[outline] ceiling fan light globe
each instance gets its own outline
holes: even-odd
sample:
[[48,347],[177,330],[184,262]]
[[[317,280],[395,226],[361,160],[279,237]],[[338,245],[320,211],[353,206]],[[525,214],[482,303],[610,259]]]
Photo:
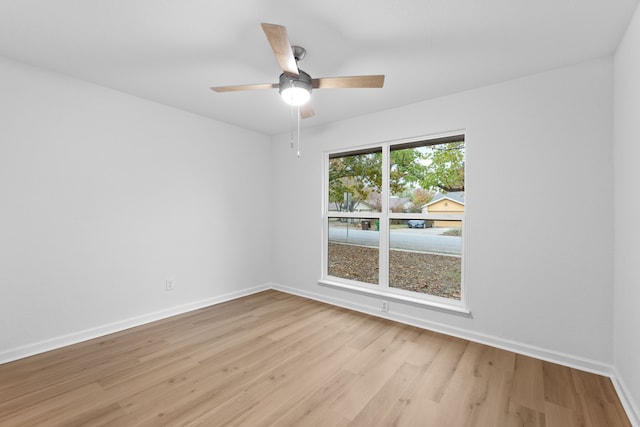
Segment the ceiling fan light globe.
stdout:
[[283,100],[288,104],[294,106],[299,106],[304,104],[310,100],[310,91],[303,87],[293,86],[293,85],[283,89],[280,94]]

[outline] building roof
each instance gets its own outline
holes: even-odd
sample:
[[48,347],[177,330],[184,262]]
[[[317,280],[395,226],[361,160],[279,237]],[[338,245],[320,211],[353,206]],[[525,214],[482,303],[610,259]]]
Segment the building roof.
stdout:
[[463,205],[465,204],[464,199],[464,192],[449,192],[447,193],[437,193],[434,197],[431,202],[430,202],[423,206],[429,206],[434,204],[443,199],[448,199],[455,202]]

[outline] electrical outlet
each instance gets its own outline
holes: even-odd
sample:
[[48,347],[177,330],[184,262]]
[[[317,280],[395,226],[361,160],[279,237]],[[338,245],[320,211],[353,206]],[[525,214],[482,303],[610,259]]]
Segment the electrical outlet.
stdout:
[[387,312],[389,311],[389,303],[386,301],[382,301],[381,310],[381,311],[386,313]]
[[165,286],[166,284],[165,290],[167,291],[171,291],[175,289],[173,280],[171,279],[166,279]]

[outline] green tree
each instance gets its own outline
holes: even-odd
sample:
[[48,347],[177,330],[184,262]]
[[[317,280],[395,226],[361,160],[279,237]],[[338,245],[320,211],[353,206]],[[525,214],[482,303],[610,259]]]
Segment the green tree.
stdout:
[[433,193],[429,191],[419,187],[413,191],[412,198],[413,203],[416,207],[416,211],[419,212],[421,211],[421,207],[428,203],[433,199],[434,195]]
[[448,143],[432,146],[425,156],[428,163],[426,168],[427,172],[419,182],[422,187],[426,189],[438,189],[444,192],[453,192],[464,191],[464,174],[465,170],[464,153],[464,141]]
[[[357,204],[367,199],[372,192],[380,192],[382,184],[382,163],[381,152],[360,154],[330,159],[329,172],[329,203],[335,203],[339,210],[348,211],[352,211]],[[349,193],[351,198],[349,206],[345,206],[344,201],[344,193]]]
[[[392,195],[411,195],[421,200],[414,201],[415,206],[421,206],[427,202],[422,203],[425,197],[433,196],[434,191],[450,192],[457,191],[464,191],[464,141],[424,147],[415,147],[390,151],[389,189]],[[329,202],[334,203],[338,210],[351,211],[361,202],[380,194],[382,185],[382,155],[380,150],[376,152],[343,156],[330,159],[329,172]],[[350,193],[350,205],[345,207],[344,200],[344,193]],[[379,208],[379,199],[377,205],[374,200],[370,201]],[[424,192],[416,195],[418,188]]]
[[410,185],[419,182],[428,171],[423,161],[425,158],[425,154],[419,150],[414,148],[394,150],[390,151],[390,166],[389,183],[391,194],[396,195],[401,195],[409,189]]

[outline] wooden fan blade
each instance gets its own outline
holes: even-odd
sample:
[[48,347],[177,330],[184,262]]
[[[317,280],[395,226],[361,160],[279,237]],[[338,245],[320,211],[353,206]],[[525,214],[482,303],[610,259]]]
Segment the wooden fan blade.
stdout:
[[315,113],[312,106],[310,101],[300,106],[299,110],[301,118],[304,119],[312,117],[316,114]]
[[323,89],[326,88],[379,88],[383,87],[385,75],[369,75],[367,76],[334,77],[322,78],[316,78],[312,79],[313,88]]
[[214,87],[209,88],[216,92],[228,92],[235,91],[254,90],[267,89],[280,88],[278,83],[271,84],[267,83],[265,84],[239,85],[230,86]]
[[288,38],[286,28],[283,26],[265,23],[261,23],[264,32],[271,46],[275,56],[280,66],[285,74],[290,76],[297,77],[299,76],[299,72],[295,58],[293,54],[292,48]]

